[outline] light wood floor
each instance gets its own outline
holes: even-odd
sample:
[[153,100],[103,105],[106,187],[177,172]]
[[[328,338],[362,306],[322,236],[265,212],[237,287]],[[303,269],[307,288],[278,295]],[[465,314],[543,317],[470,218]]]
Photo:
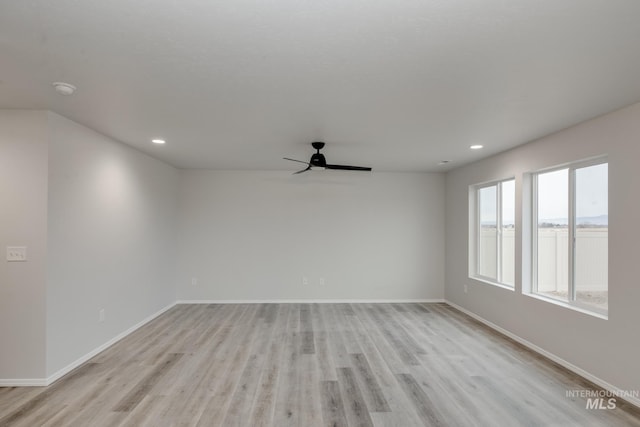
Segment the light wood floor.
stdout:
[[0,426],[292,426],[494,426],[640,426],[638,411],[619,400],[616,410],[586,409],[586,399],[566,397],[566,390],[594,389],[593,385],[496,333],[445,304],[250,304],[242,305],[178,305],[47,388],[0,388]]

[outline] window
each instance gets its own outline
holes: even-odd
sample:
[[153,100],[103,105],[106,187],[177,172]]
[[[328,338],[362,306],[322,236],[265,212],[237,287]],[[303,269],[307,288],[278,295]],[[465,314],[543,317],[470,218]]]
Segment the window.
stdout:
[[608,162],[601,160],[577,163],[569,166],[539,173],[533,175],[533,236],[532,289],[534,293],[594,312],[606,314],[608,307]]
[[511,179],[472,187],[472,192],[475,197],[474,207],[472,213],[474,235],[471,240],[473,247],[470,252],[473,260],[471,267],[472,276],[490,282],[513,287],[515,279],[515,179]]

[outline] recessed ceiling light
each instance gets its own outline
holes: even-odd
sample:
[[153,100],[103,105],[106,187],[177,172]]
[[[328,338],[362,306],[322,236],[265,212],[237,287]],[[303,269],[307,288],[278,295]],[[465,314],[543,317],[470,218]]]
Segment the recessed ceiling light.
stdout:
[[57,93],[66,96],[72,95],[76,90],[77,88],[73,85],[67,83],[61,82],[54,82],[53,85]]
[[483,147],[483,145],[472,145],[471,144],[470,149],[475,150],[482,149]]
[[165,144],[166,142],[165,140],[161,139],[152,139],[152,142],[155,144]]

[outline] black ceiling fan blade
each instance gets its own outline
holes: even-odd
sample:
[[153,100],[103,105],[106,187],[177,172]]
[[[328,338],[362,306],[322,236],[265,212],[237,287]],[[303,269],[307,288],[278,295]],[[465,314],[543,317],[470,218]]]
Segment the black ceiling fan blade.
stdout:
[[373,169],[370,167],[351,166],[349,165],[336,165],[326,164],[326,169],[342,170],[361,171],[370,171]]
[[307,167],[306,169],[298,171],[293,173],[295,176],[295,174],[299,174],[310,170],[311,168],[311,166]]
[[291,161],[293,161],[306,164],[309,165],[309,162],[297,160],[298,159],[287,158],[283,158],[283,159]]

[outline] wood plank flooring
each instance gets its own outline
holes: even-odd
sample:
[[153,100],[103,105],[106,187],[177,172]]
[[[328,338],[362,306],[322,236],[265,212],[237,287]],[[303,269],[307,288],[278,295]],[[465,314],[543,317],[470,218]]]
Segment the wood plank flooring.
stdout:
[[640,426],[639,410],[618,399],[616,410],[586,409],[586,399],[565,396],[567,390],[598,390],[592,384],[493,331],[445,304],[239,304],[231,305],[178,305],[47,388],[0,388],[0,426],[278,426],[403,426]]

